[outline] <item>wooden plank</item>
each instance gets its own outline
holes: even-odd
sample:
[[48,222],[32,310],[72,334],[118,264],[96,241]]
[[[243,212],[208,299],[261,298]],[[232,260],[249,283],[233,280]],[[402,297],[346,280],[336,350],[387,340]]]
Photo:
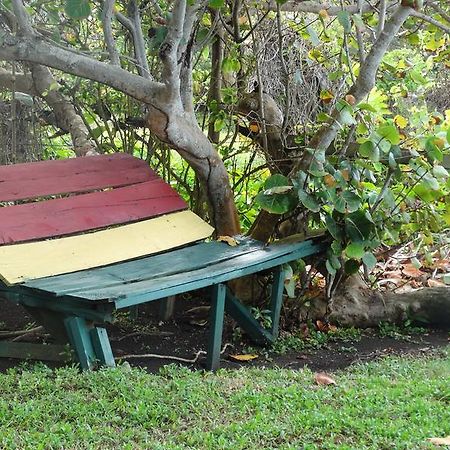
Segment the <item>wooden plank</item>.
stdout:
[[85,319],[74,316],[70,316],[63,320],[64,322],[70,342],[76,354],[81,367],[84,370],[91,370],[95,368],[97,364],[97,360],[92,341],[90,331],[93,327],[89,327]]
[[154,255],[137,260],[122,263],[105,267],[52,277],[31,280],[24,283],[28,287],[54,293],[58,296],[64,296],[83,289],[85,290],[117,286],[128,280],[140,280],[156,278],[162,278],[182,272],[192,271],[211,266],[238,256],[258,250],[265,246],[260,242],[250,239],[242,239],[240,245],[236,247],[231,247],[222,242],[209,242],[183,248],[171,252]]
[[45,196],[78,192],[86,192],[111,187],[119,187],[146,181],[157,178],[156,174],[151,170],[146,162],[123,153],[119,153],[112,155],[103,155],[52,161],[45,161],[4,166],[0,166],[0,202],[4,202],[35,198]]
[[207,353],[206,370],[218,370],[220,363],[220,355],[223,331],[224,313],[226,290],[226,286],[223,284],[213,285],[211,296],[211,304],[209,324],[210,326]]
[[275,340],[273,333],[265,329],[254,317],[247,306],[243,304],[227,289],[226,295],[225,310],[251,338],[256,343],[264,345],[271,343]]
[[151,181],[107,191],[98,192],[59,199],[10,206],[1,209],[0,234],[0,245],[59,236],[145,219],[181,210],[187,209],[187,205],[171,187],[162,180],[158,178]]
[[28,343],[24,342],[8,342],[2,341],[0,344],[0,357],[26,359],[42,360],[51,361],[63,361],[68,362],[73,360],[73,354],[68,345]]
[[98,267],[147,255],[164,251],[206,238],[212,233],[213,228],[190,211],[182,211],[148,220],[82,235],[68,237],[52,240],[4,246],[0,247],[0,277],[5,283],[10,285],[33,279],[77,271],[94,267]]
[[[264,247],[249,253],[243,254],[196,270],[180,272],[175,274],[152,278],[150,271],[147,279],[135,279],[129,276],[124,272],[120,280],[111,285],[111,277],[106,277],[105,285],[102,284],[102,277],[96,277],[97,284],[88,288],[79,285],[77,289],[72,289],[68,285],[66,290],[56,294],[63,295],[94,301],[106,300],[110,299],[115,301],[116,307],[122,308],[205,287],[224,282],[243,276],[274,267],[296,259],[323,251],[326,246],[319,244],[315,244],[311,241],[306,241],[297,244],[275,245]],[[32,284],[27,282],[26,287],[36,287],[40,284],[36,282]],[[174,255],[178,250],[167,254],[167,256]]]

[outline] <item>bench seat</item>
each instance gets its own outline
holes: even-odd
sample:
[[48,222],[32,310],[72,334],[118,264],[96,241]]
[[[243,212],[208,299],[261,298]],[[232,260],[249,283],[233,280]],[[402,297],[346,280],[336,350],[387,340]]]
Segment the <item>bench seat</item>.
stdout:
[[[253,340],[260,343],[271,343],[277,336],[285,276],[283,264],[323,251],[323,245],[317,242],[292,238],[269,245],[244,237],[236,237],[237,246],[217,241],[201,242],[212,233],[212,228],[188,210],[187,206],[171,187],[166,184],[142,161],[121,154],[72,160],[0,167],[0,202],[42,198],[40,202],[8,203],[1,209],[6,212],[7,222],[0,226],[0,291],[9,299],[24,306],[55,338],[58,343],[69,341],[82,368],[90,370],[99,364],[113,366],[115,361],[104,324],[112,320],[114,311],[152,301],[160,300],[200,288],[209,288],[211,302],[210,329],[206,367],[213,370],[219,367],[224,311],[231,315]],[[226,285],[228,281],[267,270],[273,271],[270,305],[271,325],[267,330],[252,316],[250,309],[237,299]],[[0,343],[0,356],[12,356],[18,349],[17,343]],[[29,180],[14,190],[10,182],[13,178],[11,171]],[[32,192],[29,185],[34,179],[41,188],[41,193]],[[78,185],[77,177],[90,187],[85,189]],[[29,344],[22,355],[33,356]],[[84,168],[91,176],[87,183]],[[40,349],[36,353],[41,358],[45,353]],[[47,345],[49,356],[55,357]]]

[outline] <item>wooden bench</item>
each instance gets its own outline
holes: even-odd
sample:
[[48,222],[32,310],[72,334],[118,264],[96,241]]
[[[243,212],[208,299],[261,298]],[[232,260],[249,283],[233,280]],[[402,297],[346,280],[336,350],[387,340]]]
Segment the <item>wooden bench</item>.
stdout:
[[[219,366],[224,310],[258,343],[269,343],[277,337],[284,282],[283,264],[321,251],[322,247],[311,240],[280,242],[268,245],[243,237],[237,237],[239,245],[232,247],[217,241],[203,242],[214,232],[211,227],[188,209],[186,204],[174,190],[151,170],[145,162],[124,153],[83,158],[22,164],[0,167],[0,292],[8,299],[24,306],[54,337],[58,346],[0,342],[0,356],[58,359],[62,343],[69,342],[82,368],[91,369],[98,365],[115,366],[115,361],[104,324],[112,321],[114,311],[205,287],[211,291],[210,335],[207,347],[207,369],[215,369]],[[227,287],[225,282],[268,269],[274,272],[270,306],[272,326],[266,330]]]

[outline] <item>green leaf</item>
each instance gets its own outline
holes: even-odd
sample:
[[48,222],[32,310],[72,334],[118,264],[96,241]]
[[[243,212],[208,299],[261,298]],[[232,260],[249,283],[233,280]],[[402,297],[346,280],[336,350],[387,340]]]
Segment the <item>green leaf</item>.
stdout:
[[377,109],[370,104],[368,103],[361,103],[358,105],[358,109],[360,110],[364,110],[375,113],[377,112]]
[[353,242],[346,247],[345,252],[348,257],[354,259],[360,259],[364,256],[365,252],[364,244]]
[[315,212],[319,212],[320,210],[320,206],[317,202],[312,196],[301,190],[299,190],[298,193],[298,197],[305,208],[306,208],[311,211]]
[[219,118],[214,121],[214,130],[215,132],[219,132],[224,128],[225,124],[225,122],[223,118]]
[[447,131],[446,138],[448,143],[450,144],[450,127]]
[[375,145],[372,141],[368,140],[367,140],[359,146],[359,151],[360,155],[369,159],[375,162],[378,162],[380,158],[380,154],[379,147]]
[[64,9],[66,14],[71,18],[76,19],[82,19],[87,17],[91,14],[91,9],[90,4],[88,0],[66,0]]
[[264,184],[264,189],[268,189],[281,186],[285,186],[290,185],[290,183],[289,178],[283,175],[279,174],[275,174],[266,179],[266,180]]
[[268,196],[261,192],[255,196],[255,202],[263,209],[271,213],[276,214],[283,214],[290,211],[296,207],[298,203],[296,198],[291,194],[270,195]]
[[427,152],[428,157],[432,160],[436,160],[440,162],[444,161],[443,160],[443,153],[441,149],[436,145],[437,138],[435,136],[431,136],[426,140],[425,144],[425,148]]
[[346,201],[347,205],[347,211],[351,213],[356,211],[360,208],[361,204],[361,198],[355,193],[351,191],[344,191],[342,194],[343,199]]
[[225,1],[223,0],[209,0],[208,5],[210,7],[215,9],[219,9],[223,6],[224,6]]
[[332,275],[335,275],[336,273],[336,269],[334,268],[329,260],[326,260],[326,263],[325,263],[327,271]]
[[352,17],[352,19],[355,25],[358,29],[359,31],[363,31],[365,28],[365,24],[360,14],[353,14]]
[[275,174],[267,179],[264,184],[264,190],[258,194],[255,198],[256,203],[262,208],[267,211],[276,214],[283,214],[293,209],[297,206],[298,202],[297,198],[291,188],[289,179],[281,174]]
[[390,124],[386,124],[381,126],[380,126],[377,131],[379,135],[383,137],[387,140],[393,145],[398,145],[400,142],[400,135],[397,129],[394,125]]
[[331,215],[327,214],[325,217],[325,221],[327,229],[330,233],[333,238],[337,241],[340,241],[342,238],[342,231],[339,227],[336,222]]
[[222,71],[225,73],[237,72],[239,71],[241,66],[239,61],[235,58],[229,57],[227,57],[223,59],[222,66]]
[[394,155],[391,151],[389,154],[388,160],[389,166],[391,169],[395,169],[397,167],[397,163]]
[[437,165],[433,167],[432,171],[434,176],[439,179],[446,179],[449,177],[449,173],[448,172],[444,167],[440,165]]
[[377,261],[376,257],[370,252],[366,252],[362,258],[363,263],[365,264],[368,270],[372,270],[376,265]]
[[412,70],[408,72],[411,79],[415,82],[419,84],[426,84],[427,82],[427,80],[423,77],[421,73],[415,70]]
[[321,42],[315,30],[312,26],[308,26],[307,25],[306,30],[311,40],[312,45],[316,47],[317,46],[321,44]]
[[344,266],[344,270],[347,275],[351,275],[357,273],[359,269],[360,265],[359,261],[352,259],[350,259],[346,261]]
[[351,24],[350,15],[348,11],[342,10],[337,13],[337,17],[339,22],[342,26],[344,29],[345,33],[350,33],[351,29]]
[[361,242],[369,240],[375,228],[375,226],[370,216],[367,215],[365,211],[360,210],[348,215],[345,220],[345,230],[346,234],[352,242]]

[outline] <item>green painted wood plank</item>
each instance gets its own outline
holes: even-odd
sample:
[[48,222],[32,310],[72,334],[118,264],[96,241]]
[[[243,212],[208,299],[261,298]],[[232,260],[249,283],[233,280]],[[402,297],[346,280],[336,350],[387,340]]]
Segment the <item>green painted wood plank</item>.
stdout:
[[91,339],[90,330],[83,318],[74,316],[69,316],[64,321],[66,327],[70,342],[76,354],[81,367],[84,370],[91,370],[95,368],[96,364],[96,357]]
[[[270,247],[266,247],[248,254],[240,255],[234,258],[198,270],[179,273],[173,275],[136,281],[128,280],[117,285],[104,287],[100,278],[95,289],[85,289],[71,290],[70,295],[74,297],[92,300],[114,299],[118,308],[149,301],[215,284],[270,268],[308,255],[316,253],[323,248],[319,245],[313,244],[311,240],[300,243],[285,245],[274,245]],[[63,292],[67,295],[68,289]]]
[[15,303],[21,304],[27,306],[40,309],[54,311],[67,315],[73,314],[86,319],[102,323],[108,322],[112,322],[112,314],[114,306],[112,303],[96,302],[89,301],[82,299],[64,297],[57,300],[48,297],[43,293],[32,292],[27,288],[24,293],[19,291],[22,289],[18,286],[7,298]]
[[[110,292],[106,291],[102,292],[98,291],[94,294],[92,299],[95,300],[95,295],[99,295],[99,298],[110,295],[112,297],[117,295],[115,302],[116,308],[123,308],[136,304],[143,303],[168,296],[175,295],[185,292],[198,289],[227,281],[274,267],[297,259],[323,251],[324,247],[320,245],[306,245],[292,251],[273,258],[267,258],[252,263],[247,260],[233,260],[233,264],[229,265],[224,263],[208,269],[204,269],[191,273],[169,277],[156,284],[154,279],[150,283],[146,282],[135,283],[129,291],[125,292]],[[80,292],[80,296],[86,295],[84,292]]]
[[212,287],[211,300],[210,318],[209,322],[210,326],[206,366],[207,370],[218,370],[220,363],[220,356],[223,328],[225,299],[227,287],[223,284],[219,284]]
[[95,327],[90,330],[90,335],[96,358],[99,363],[104,366],[111,367],[115,367],[115,361],[106,329],[101,327]]
[[69,362],[73,360],[73,354],[68,345],[43,344],[20,342],[12,342],[2,341],[0,344],[0,357],[10,358],[27,359],[51,361],[62,361]]
[[280,265],[274,272],[273,277],[273,282],[272,287],[270,308],[272,324],[271,329],[271,333],[275,340],[278,336],[280,315],[283,301],[284,281],[286,276],[285,272]]
[[262,344],[267,344],[273,342],[273,336],[270,332],[263,328],[259,322],[254,317],[251,313],[248,307],[243,304],[227,289],[225,308],[226,312],[230,315],[249,336],[255,343]]
[[243,239],[238,247],[231,247],[222,242],[211,242],[194,245],[168,252],[108,266],[61,275],[31,280],[22,285],[54,293],[60,297],[82,289],[87,290],[91,288],[114,286],[141,280],[149,280],[153,278],[163,278],[178,273],[201,269],[244,254],[250,253],[265,247],[261,242],[249,239]]

